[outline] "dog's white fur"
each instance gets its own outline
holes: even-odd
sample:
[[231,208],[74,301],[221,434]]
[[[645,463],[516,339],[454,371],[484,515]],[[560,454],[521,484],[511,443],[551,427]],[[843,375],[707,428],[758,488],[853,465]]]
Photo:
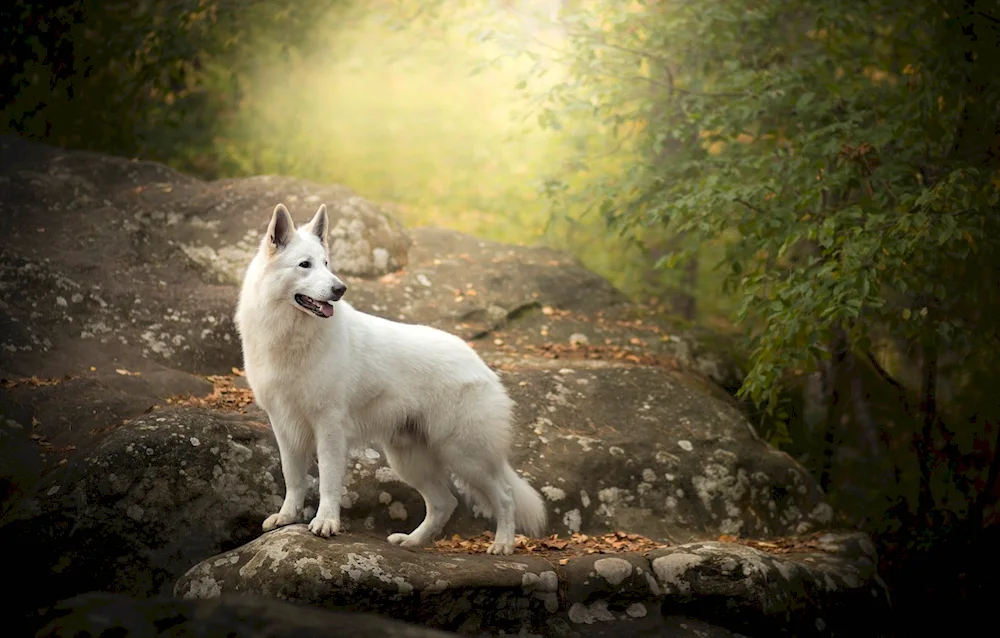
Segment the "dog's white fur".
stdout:
[[[360,312],[339,298],[347,288],[328,268],[327,213],[323,205],[308,224],[296,230],[287,209],[280,203],[274,211],[266,234],[246,272],[235,317],[242,342],[246,376],[258,404],[268,413],[279,448],[286,493],[280,511],[263,521],[264,531],[298,521],[304,505],[307,471],[314,452],[319,462],[320,503],[308,529],[325,538],[341,531],[340,503],[349,447],[365,440],[381,445],[394,472],[423,496],[426,507],[425,520],[409,534],[391,534],[387,541],[404,546],[421,546],[440,533],[458,503],[450,488],[452,474],[464,483],[473,501],[496,518],[497,530],[489,554],[511,554],[515,539],[515,526],[528,535],[541,536],[547,523],[543,498],[508,464],[513,404],[498,377],[462,339],[431,327],[398,323]],[[296,302],[296,294],[333,305],[333,316],[318,316]]]

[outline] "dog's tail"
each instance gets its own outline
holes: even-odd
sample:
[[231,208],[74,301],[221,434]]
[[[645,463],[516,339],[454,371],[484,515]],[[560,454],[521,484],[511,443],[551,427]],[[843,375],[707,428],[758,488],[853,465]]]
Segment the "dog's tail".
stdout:
[[536,538],[544,535],[547,524],[547,508],[541,495],[507,463],[505,463],[504,470],[505,477],[512,489],[514,503],[516,528],[525,535]]
[[[545,533],[547,522],[547,511],[543,497],[505,461],[503,469],[504,478],[511,487],[515,513],[515,524],[517,531],[531,537],[540,537]],[[495,518],[495,514],[488,498],[475,486],[457,476],[453,476],[455,483],[468,506],[473,509],[475,515]]]

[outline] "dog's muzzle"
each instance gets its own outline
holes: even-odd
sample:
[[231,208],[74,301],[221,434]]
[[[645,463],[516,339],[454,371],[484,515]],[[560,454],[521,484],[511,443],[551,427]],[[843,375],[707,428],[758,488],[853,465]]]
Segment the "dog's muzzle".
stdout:
[[317,301],[306,295],[296,294],[294,298],[297,304],[318,317],[325,318],[331,317],[334,313],[334,309],[332,305],[329,301]]

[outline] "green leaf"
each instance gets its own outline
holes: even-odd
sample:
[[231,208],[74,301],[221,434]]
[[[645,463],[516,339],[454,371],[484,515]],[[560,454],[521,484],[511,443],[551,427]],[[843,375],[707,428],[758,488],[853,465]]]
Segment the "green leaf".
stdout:
[[815,97],[815,93],[810,92],[806,92],[801,95],[797,101],[795,106],[796,110],[800,113],[805,110],[808,105],[812,102]]

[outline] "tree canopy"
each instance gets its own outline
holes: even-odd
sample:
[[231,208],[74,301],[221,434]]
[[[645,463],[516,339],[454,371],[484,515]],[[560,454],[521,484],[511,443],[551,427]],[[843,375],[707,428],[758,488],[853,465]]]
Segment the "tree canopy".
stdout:
[[[503,28],[489,34],[518,56],[559,58],[567,72],[543,97],[539,123],[575,136],[575,123],[597,117],[629,156],[629,169],[603,179],[572,183],[565,166],[547,182],[547,192],[594,203],[611,228],[637,237],[654,231],[682,234],[686,241],[661,259],[662,268],[677,267],[707,241],[724,240],[725,289],[738,299],[738,318],[749,332],[750,367],[740,394],[774,409],[787,382],[845,355],[865,357],[891,384],[919,389],[919,412],[924,423],[916,445],[926,452],[939,429],[948,444],[969,449],[996,425],[999,409],[991,392],[1000,345],[994,317],[1000,309],[1000,281],[996,267],[1000,187],[1000,85],[991,79],[1000,61],[1000,3],[962,0],[918,4],[897,0],[865,0],[851,3],[721,0],[623,3],[593,0],[565,4],[551,34],[526,40]],[[975,425],[962,428],[963,444],[943,422],[937,403],[943,394],[964,407],[957,417]],[[577,166],[586,167],[592,151],[581,141]],[[898,354],[895,366],[884,366],[889,350]],[[932,462],[924,458],[921,472],[930,475]],[[539,62],[536,75],[549,71]]]
[[[773,398],[783,373],[816,365],[837,330],[844,330],[851,344],[867,352],[882,330],[980,353],[997,345],[990,309],[997,304],[997,278],[992,266],[1000,134],[996,127],[1000,86],[988,81],[998,59],[998,19],[970,2],[938,3],[927,7],[889,0],[813,6],[789,0],[755,3],[717,0],[710,2],[633,3],[629,11],[613,11],[612,3],[587,2],[563,17],[572,73],[551,91],[542,122],[551,126],[582,111],[605,120],[609,129],[632,138],[634,167],[621,177],[584,188],[580,194],[597,202],[609,223],[626,229],[665,225],[700,238],[731,237],[724,260],[730,288],[741,296],[740,319],[757,318],[752,367],[743,390],[758,401]],[[678,250],[663,265],[675,264],[683,254]]]
[[0,65],[4,89],[0,103],[7,126],[22,135],[60,145],[166,160],[213,175],[227,173],[225,161],[210,151],[221,124],[238,107],[247,75],[261,57],[288,56],[324,35],[313,27],[317,21],[349,3],[344,0],[325,0],[304,3],[236,2],[229,0],[159,0],[100,2],[93,0],[64,0],[57,2],[18,0],[6,3],[0,9],[4,39],[10,46]]

